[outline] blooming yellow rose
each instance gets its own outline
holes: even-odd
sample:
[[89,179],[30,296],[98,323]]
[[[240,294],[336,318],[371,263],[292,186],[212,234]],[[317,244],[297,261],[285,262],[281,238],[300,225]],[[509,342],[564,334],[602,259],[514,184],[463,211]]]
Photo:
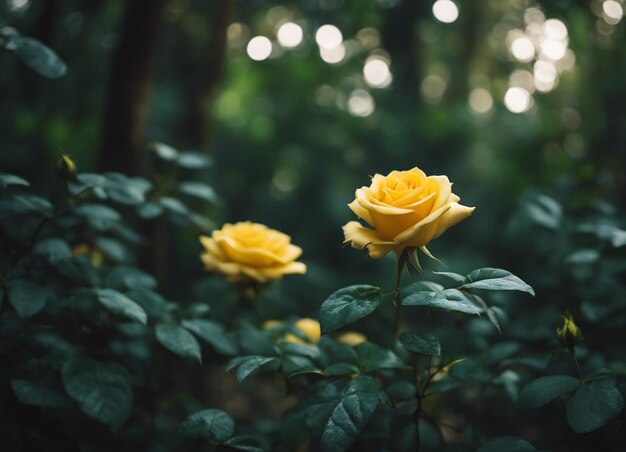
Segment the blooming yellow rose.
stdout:
[[213,231],[211,237],[201,236],[200,241],[204,248],[204,252],[200,256],[207,270],[221,273],[234,282],[255,282],[264,283],[271,280],[279,279],[286,274],[302,274],[306,272],[306,265],[295,260],[302,254],[302,249],[292,244],[290,236],[262,225],[246,221],[233,224],[225,224],[222,229]]
[[[294,323],[294,327],[303,333],[303,334],[307,339],[309,343],[315,344],[320,341],[321,333],[321,327],[319,322],[313,319],[307,318],[302,318]],[[286,333],[284,338],[286,341],[298,343],[306,343],[306,341],[292,333]]]
[[416,167],[407,171],[392,171],[386,176],[376,174],[372,179],[371,185],[356,190],[355,199],[349,206],[354,213],[369,224],[373,229],[364,227],[358,222],[352,221],[343,226],[346,243],[351,243],[354,248],[361,249],[366,248],[372,258],[379,258],[394,250],[399,255],[406,247],[423,247],[432,240],[440,236],[444,231],[471,215],[474,208],[458,204],[460,198],[452,192],[452,184],[446,176],[428,176]]

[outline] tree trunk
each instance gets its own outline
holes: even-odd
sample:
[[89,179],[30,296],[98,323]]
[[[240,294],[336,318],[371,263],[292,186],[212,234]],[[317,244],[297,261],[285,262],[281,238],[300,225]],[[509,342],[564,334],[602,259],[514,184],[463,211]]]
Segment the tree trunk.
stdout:
[[156,54],[158,32],[165,0],[127,0],[118,44],[112,61],[102,135],[102,147],[100,159],[101,170],[120,171],[127,173],[136,173],[141,171],[142,138],[147,116],[151,83],[151,74]]

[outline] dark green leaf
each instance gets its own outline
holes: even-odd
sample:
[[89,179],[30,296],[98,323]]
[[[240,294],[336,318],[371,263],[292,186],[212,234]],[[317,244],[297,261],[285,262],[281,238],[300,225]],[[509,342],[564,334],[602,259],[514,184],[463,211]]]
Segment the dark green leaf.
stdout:
[[96,247],[103,252],[104,255],[111,260],[117,262],[121,262],[126,261],[130,259],[131,255],[126,247],[122,242],[118,240],[105,237],[98,237],[96,240]]
[[211,345],[218,352],[227,355],[233,355],[237,353],[237,348],[235,344],[228,336],[224,326],[214,321],[201,319],[182,320],[182,325],[186,328]]
[[112,269],[108,274],[105,281],[105,286],[118,290],[129,290],[141,288],[150,289],[155,289],[157,285],[156,279],[147,273],[135,267],[124,265],[120,265]]
[[385,392],[389,398],[394,401],[401,401],[410,400],[414,398],[417,392],[416,386],[404,380],[400,380],[392,383],[385,388]]
[[71,398],[77,401],[82,411],[91,418],[107,425],[114,431],[118,430],[128,419],[132,403],[131,387],[125,369],[117,363],[100,363],[82,356],[75,356],[66,362],[62,370],[62,378],[65,389]]
[[529,218],[538,224],[549,229],[557,229],[561,221],[562,213],[562,207],[557,201],[552,198],[545,195],[539,195],[527,202],[524,207]]
[[123,294],[113,289],[95,289],[94,292],[99,302],[108,310],[113,313],[143,324],[147,324],[147,314],[141,306]]
[[476,452],[532,452],[537,450],[534,446],[524,439],[519,437],[511,436],[499,436],[491,439],[481,446]]
[[70,256],[72,257],[63,258],[56,262],[56,269],[63,275],[79,285],[95,286],[99,286],[100,282],[100,276],[96,270],[92,267],[86,258],[82,257]]
[[18,176],[11,174],[0,172],[0,187],[5,188],[10,185],[19,185],[28,186],[31,184],[24,179]]
[[535,294],[533,288],[513,274],[505,270],[496,268],[482,268],[472,271],[467,277],[467,282],[460,286],[467,289],[471,288],[489,290],[515,290],[529,293],[534,296]]
[[46,407],[68,407],[69,401],[62,392],[62,388],[57,388],[49,381],[32,381],[20,379],[11,380],[11,386],[15,394],[20,402],[26,405]]
[[250,326],[246,325],[238,330],[236,334],[237,340],[243,353],[253,355],[257,355],[272,356],[276,354],[276,348],[273,342],[264,334],[260,331]]
[[289,377],[300,374],[305,373],[322,373],[314,364],[310,359],[304,356],[288,355],[283,358],[281,365],[283,373]]
[[328,376],[345,376],[356,375],[360,374],[360,369],[356,366],[352,364],[348,363],[338,362],[340,363],[335,363],[328,366],[324,369],[324,374]]
[[178,158],[179,152],[175,149],[168,145],[159,142],[150,143],[152,148],[157,155],[159,157],[164,160],[169,161],[173,161]]
[[200,182],[190,181],[181,182],[179,186],[179,190],[183,193],[203,200],[212,203],[218,203],[219,199],[213,188],[205,184]]
[[230,438],[233,434],[235,425],[232,417],[225,412],[217,409],[207,409],[195,413],[189,416],[186,420],[182,422],[179,428],[179,433],[185,436],[197,438],[200,437],[208,439],[211,443],[222,443]]
[[33,249],[34,253],[42,256],[51,263],[55,264],[58,260],[73,256],[71,250],[68,244],[64,240],[57,238],[53,238],[37,242]]
[[461,284],[465,282],[466,278],[465,276],[456,273],[450,272],[433,272],[434,274],[446,277],[451,279],[456,282]]
[[75,208],[73,212],[84,219],[91,227],[98,231],[105,231],[109,230],[121,220],[121,215],[113,209],[107,206],[99,204],[84,204]]
[[159,204],[152,202],[148,202],[137,206],[137,211],[139,216],[145,219],[152,219],[158,217],[163,212],[164,208]]
[[276,370],[280,365],[280,361],[277,357],[257,356],[242,356],[230,360],[226,369],[228,371],[229,371],[237,366],[237,374],[236,374],[238,382],[240,383],[253,373],[262,370]]
[[207,155],[196,152],[191,152],[180,152],[176,160],[176,164],[181,167],[188,169],[200,169],[205,168],[211,165],[211,158]]
[[306,344],[302,344],[294,342],[288,341],[281,341],[280,344],[284,354],[288,354],[304,356],[311,358],[316,358],[320,356],[320,351],[318,347],[314,345]]
[[25,279],[11,280],[8,291],[8,297],[11,304],[19,316],[23,318],[31,317],[39,312],[45,305],[45,294],[41,287],[32,281]]
[[432,335],[421,333],[423,334],[412,332],[404,332],[399,335],[398,340],[403,347],[410,352],[430,356],[437,357],[441,357],[441,346],[438,338]]
[[540,407],[550,402],[563,394],[572,392],[580,386],[580,381],[570,376],[561,375],[550,376],[542,377],[533,381],[524,387],[521,392],[517,401],[518,406],[522,409],[532,409]]
[[40,75],[47,78],[59,78],[66,74],[67,68],[64,62],[50,49],[35,39],[18,35],[8,37],[9,41],[4,48],[13,52],[25,64]]
[[422,306],[437,309],[441,309],[469,314],[479,314],[482,310],[474,305],[463,292],[455,289],[448,289],[438,292],[415,292],[402,300],[402,306]]
[[194,336],[181,326],[173,324],[160,323],[155,328],[156,339],[167,349],[180,356],[197,360],[200,364],[202,363],[201,348]]
[[320,315],[320,321],[322,333],[325,334],[357,321],[369,315],[379,307],[381,302],[381,293],[378,287],[367,285],[353,285],[339,290],[331,295],[321,306]]
[[382,369],[400,368],[405,366],[394,352],[380,347],[370,342],[363,342],[354,347],[356,352],[360,369],[364,372],[369,372]]
[[160,294],[147,289],[139,288],[126,293],[126,296],[137,302],[148,314],[150,316],[159,319],[166,317],[170,310],[169,304],[167,302]]
[[342,379],[331,382],[316,393],[313,402],[306,408],[306,420],[307,428],[316,436],[321,437],[322,449],[326,451],[340,451],[347,450],[352,444],[358,435],[370,421],[381,398],[381,391],[375,379],[368,376],[359,376],[351,380]]
[[615,380],[600,380],[582,385],[570,399],[567,405],[566,411],[569,424],[577,433],[587,433],[602,427],[614,419],[622,410],[624,406],[623,396],[615,386]]
[[226,445],[232,448],[249,452],[262,452],[269,451],[270,448],[266,441],[262,438],[250,435],[240,435],[231,438],[224,443]]
[[181,215],[189,215],[189,210],[187,206],[177,199],[172,197],[163,197],[159,199],[159,203],[165,208],[173,213]]

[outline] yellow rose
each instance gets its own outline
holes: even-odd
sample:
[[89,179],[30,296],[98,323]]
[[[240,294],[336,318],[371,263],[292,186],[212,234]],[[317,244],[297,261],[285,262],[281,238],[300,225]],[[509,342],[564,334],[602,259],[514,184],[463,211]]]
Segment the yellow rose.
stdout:
[[[321,334],[321,330],[320,323],[313,319],[307,318],[303,318],[294,323],[294,327],[303,333],[310,343],[316,344],[320,340]],[[284,338],[286,341],[298,343],[306,343],[306,341],[292,333],[286,333]]]
[[337,341],[347,345],[354,346],[367,341],[366,336],[360,333],[351,331],[342,334],[337,337]]
[[358,222],[352,221],[343,226],[346,243],[351,243],[354,248],[361,249],[366,248],[372,258],[379,258],[394,250],[399,256],[406,247],[423,247],[432,240],[438,237],[446,230],[471,215],[474,208],[458,204],[460,198],[452,192],[452,184],[446,176],[428,176],[416,167],[407,171],[392,171],[386,176],[376,174],[372,179],[371,185],[356,190],[355,199],[349,206],[354,213],[375,229],[365,228]]
[[295,260],[302,254],[302,249],[290,243],[292,238],[285,234],[260,224],[246,221],[233,224],[225,224],[222,229],[213,231],[211,237],[201,236],[200,241],[204,248],[204,252],[200,256],[207,270],[221,273],[234,282],[255,282],[264,283],[271,280],[279,279],[286,274],[302,274],[306,272],[306,265]]

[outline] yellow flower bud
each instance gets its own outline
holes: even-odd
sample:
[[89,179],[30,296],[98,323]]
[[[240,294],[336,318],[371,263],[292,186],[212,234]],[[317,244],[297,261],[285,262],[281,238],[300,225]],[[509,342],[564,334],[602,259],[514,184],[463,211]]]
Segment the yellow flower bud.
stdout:
[[77,172],[75,163],[73,162],[67,154],[63,154],[60,158],[57,163],[57,172],[60,177],[67,180],[70,180],[75,178]]
[[[303,333],[307,339],[309,343],[315,344],[320,341],[321,333],[321,328],[319,322],[313,319],[307,318],[303,318],[294,323],[294,327]],[[286,333],[284,338],[286,341],[298,343],[306,343],[308,342],[292,333]]]
[[573,351],[574,347],[582,341],[583,337],[581,331],[575,323],[571,315],[563,316],[564,323],[562,328],[557,328],[557,335],[563,347],[569,349],[567,350]]
[[337,341],[350,346],[354,346],[367,341],[366,336],[360,333],[351,331],[342,334],[337,337]]

